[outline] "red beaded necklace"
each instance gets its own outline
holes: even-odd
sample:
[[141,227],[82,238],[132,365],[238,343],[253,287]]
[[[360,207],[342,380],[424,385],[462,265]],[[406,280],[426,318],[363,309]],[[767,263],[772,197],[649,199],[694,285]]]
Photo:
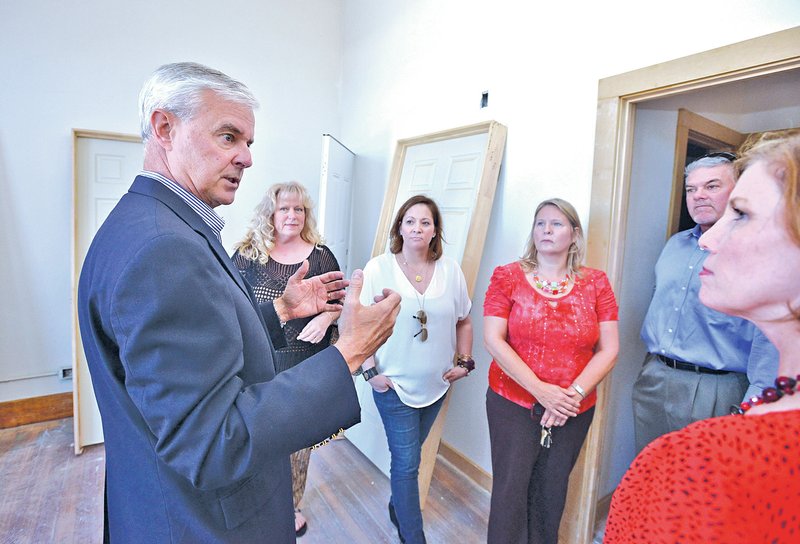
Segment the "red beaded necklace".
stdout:
[[738,405],[731,406],[731,414],[735,415],[739,414],[743,414],[754,406],[776,402],[785,395],[793,395],[796,391],[800,390],[797,386],[800,381],[800,374],[795,378],[780,376],[775,379],[775,387],[768,387],[763,390],[762,395],[753,397],[744,401]]

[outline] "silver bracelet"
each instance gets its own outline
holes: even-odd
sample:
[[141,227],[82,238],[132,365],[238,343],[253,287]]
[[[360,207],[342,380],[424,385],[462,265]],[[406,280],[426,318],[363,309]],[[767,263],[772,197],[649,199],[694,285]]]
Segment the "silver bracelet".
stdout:
[[572,383],[571,387],[573,387],[580,396],[584,399],[586,398],[586,393],[580,385],[576,383]]

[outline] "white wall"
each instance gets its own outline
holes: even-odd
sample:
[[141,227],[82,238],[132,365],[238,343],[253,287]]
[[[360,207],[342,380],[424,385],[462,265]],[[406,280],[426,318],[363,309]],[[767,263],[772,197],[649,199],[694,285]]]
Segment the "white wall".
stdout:
[[139,88],[150,72],[163,63],[190,60],[213,66],[245,82],[262,102],[256,116],[256,141],[253,147],[254,165],[247,173],[234,205],[220,211],[229,221],[222,235],[228,248],[242,235],[255,205],[269,184],[294,178],[307,184],[315,195],[318,188],[322,133],[338,133],[340,127],[339,94],[342,51],[341,28],[342,2],[326,0],[270,1],[108,1],[62,2],[55,0],[0,3],[0,210],[0,366],[0,401],[71,390],[71,382],[59,382],[56,377],[26,380],[12,378],[55,372],[58,367],[71,365],[70,229],[72,173],[71,128],[79,128],[139,134],[136,104]]
[[[489,3],[475,0],[407,0],[403,2],[376,2],[372,0],[346,0],[344,19],[345,44],[342,95],[343,141],[357,153],[353,266],[361,266],[368,260],[396,140],[493,118],[509,127],[506,153],[477,284],[472,315],[476,333],[475,353],[478,370],[455,388],[443,438],[487,471],[491,468],[484,402],[490,358],[482,346],[482,302],[493,267],[514,260],[521,252],[536,204],[544,198],[558,195],[574,203],[587,226],[594,145],[597,82],[601,78],[777,31],[800,24],[800,4],[793,0],[754,3],[743,0],[698,2],[678,0],[654,13],[643,13],[640,1],[607,1],[563,8],[563,4],[501,0]],[[481,91],[490,92],[488,110],[478,109]]]

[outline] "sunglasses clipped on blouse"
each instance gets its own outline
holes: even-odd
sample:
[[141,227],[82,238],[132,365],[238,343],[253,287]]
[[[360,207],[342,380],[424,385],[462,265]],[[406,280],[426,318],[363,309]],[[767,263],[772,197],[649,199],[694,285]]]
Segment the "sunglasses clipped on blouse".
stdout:
[[420,323],[421,328],[417,333],[412,336],[415,338],[420,335],[420,339],[423,343],[428,339],[427,322],[427,315],[424,310],[420,310],[411,318],[417,319]]

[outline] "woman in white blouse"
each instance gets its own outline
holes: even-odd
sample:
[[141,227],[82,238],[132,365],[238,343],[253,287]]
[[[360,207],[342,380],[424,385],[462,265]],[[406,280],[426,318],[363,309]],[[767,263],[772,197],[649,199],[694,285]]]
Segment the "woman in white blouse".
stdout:
[[473,332],[469,313],[471,306],[463,274],[457,262],[443,255],[441,213],[433,200],[423,195],[416,195],[407,200],[397,212],[390,233],[390,252],[374,258],[364,267],[364,285],[361,295],[363,304],[368,304],[387,287],[402,295],[401,309],[391,337],[363,366],[363,375],[373,388],[373,397],[383,422],[391,455],[391,496],[388,507],[390,519],[397,528],[402,543],[417,544],[425,542],[418,487],[418,474],[422,445],[430,430],[451,384],[467,375],[475,367],[471,356]]

